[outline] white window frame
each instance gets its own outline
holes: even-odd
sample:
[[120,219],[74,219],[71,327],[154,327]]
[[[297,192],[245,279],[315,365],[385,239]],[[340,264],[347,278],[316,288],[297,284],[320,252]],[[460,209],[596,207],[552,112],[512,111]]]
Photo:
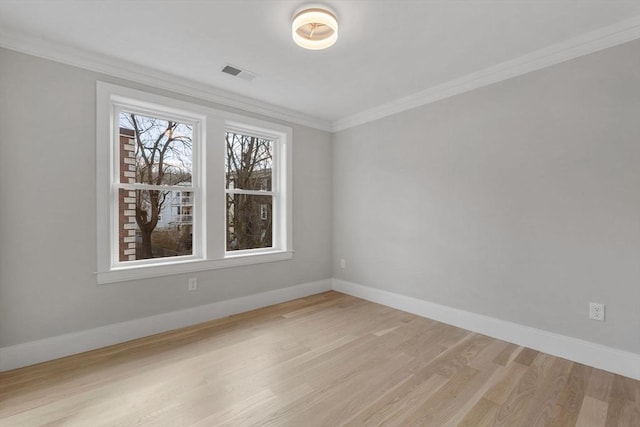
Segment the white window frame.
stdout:
[[[225,251],[225,256],[228,258],[241,256],[252,253],[268,252],[288,245],[281,240],[286,238],[286,233],[282,233],[281,228],[285,225],[277,219],[282,217],[281,212],[286,212],[286,206],[281,203],[285,199],[282,195],[282,183],[287,175],[282,173],[282,157],[280,152],[283,148],[281,141],[287,135],[263,128],[233,121],[226,121],[225,132],[232,132],[236,134],[251,136],[272,141],[273,147],[271,191],[263,190],[253,190],[239,189],[234,187],[229,189],[225,188],[225,197],[230,194],[241,194],[261,196],[268,195],[272,197],[272,217],[274,218],[272,226],[272,247],[241,250]],[[225,227],[225,236],[227,231]]]
[[[97,86],[96,156],[97,214],[97,282],[102,284],[246,265],[292,259],[292,128],[162,96],[98,81]],[[188,256],[170,257],[122,262],[118,260],[118,220],[116,184],[119,150],[115,148],[119,140],[118,108],[135,112],[180,120],[194,125],[193,170],[194,211],[193,254]],[[274,141],[273,191],[273,247],[238,251],[226,251],[226,203],[219,203],[226,198],[225,178],[225,133],[229,128],[259,133]],[[184,187],[179,188],[167,187],[176,191],[183,191]]]
[[[206,125],[206,116],[165,105],[157,104],[119,96],[111,96],[111,121],[113,125],[111,136],[111,153],[112,163],[110,168],[111,194],[110,207],[111,212],[110,225],[111,269],[130,268],[137,266],[166,264],[168,262],[178,262],[204,259],[203,252],[202,226],[203,210],[201,169],[202,165],[200,151],[204,152],[202,143],[203,137],[202,127]],[[191,191],[195,194],[192,211],[193,221],[193,228],[192,255],[171,257],[154,258],[123,262],[119,260],[119,237],[117,232],[119,228],[119,217],[118,194],[120,189],[129,190],[136,190]],[[121,112],[129,112],[170,121],[175,121],[192,126],[192,184],[187,187],[182,186],[156,185],[138,183],[130,184],[120,182],[120,150],[115,148],[119,143],[120,130],[119,118]]]

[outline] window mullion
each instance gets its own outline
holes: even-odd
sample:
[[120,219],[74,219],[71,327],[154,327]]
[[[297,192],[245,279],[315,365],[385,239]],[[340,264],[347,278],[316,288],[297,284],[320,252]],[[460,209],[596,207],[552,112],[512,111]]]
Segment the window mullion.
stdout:
[[135,183],[115,183],[116,187],[126,190],[142,190],[165,191],[196,191],[197,187],[193,186],[179,186],[159,185]]
[[274,196],[275,192],[273,191],[257,190],[252,190],[232,189],[227,189],[225,190],[227,194],[242,194],[260,196]]

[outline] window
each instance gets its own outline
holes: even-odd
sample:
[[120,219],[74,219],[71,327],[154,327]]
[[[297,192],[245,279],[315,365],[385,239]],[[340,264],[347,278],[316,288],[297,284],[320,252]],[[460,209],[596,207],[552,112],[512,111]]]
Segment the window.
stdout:
[[227,251],[269,248],[273,247],[273,223],[267,220],[266,210],[268,206],[273,206],[273,200],[275,193],[273,183],[274,161],[274,137],[265,135],[251,134],[249,130],[238,128],[228,128],[225,137],[226,144],[225,167],[226,177]]
[[[168,223],[161,220],[164,213],[170,211],[173,204],[183,207],[180,194],[199,192],[198,170],[194,170],[194,145],[197,153],[200,121],[196,118],[185,119],[174,113],[165,111],[141,112],[135,107],[122,104],[114,106],[114,116],[117,120],[117,136],[113,142],[115,157],[114,189],[118,199],[112,201],[118,212],[118,241],[114,265],[125,265],[137,261],[168,257],[188,257],[199,254],[198,250],[194,253],[194,235],[192,215],[183,215]],[[188,209],[197,208],[199,201],[192,199]],[[199,234],[196,229],[196,248],[199,248]]]
[[291,233],[291,129],[285,127],[147,93],[99,82],[97,113],[98,283],[104,283],[288,259],[292,258]]

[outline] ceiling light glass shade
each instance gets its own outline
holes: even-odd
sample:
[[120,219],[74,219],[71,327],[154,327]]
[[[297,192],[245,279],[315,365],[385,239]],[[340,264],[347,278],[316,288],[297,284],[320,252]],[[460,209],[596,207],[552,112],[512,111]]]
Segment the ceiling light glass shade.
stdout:
[[330,47],[336,42],[338,35],[338,24],[335,14],[326,9],[317,7],[303,9],[296,14],[295,13],[292,24],[292,36],[295,43],[304,48],[314,50],[324,49]]

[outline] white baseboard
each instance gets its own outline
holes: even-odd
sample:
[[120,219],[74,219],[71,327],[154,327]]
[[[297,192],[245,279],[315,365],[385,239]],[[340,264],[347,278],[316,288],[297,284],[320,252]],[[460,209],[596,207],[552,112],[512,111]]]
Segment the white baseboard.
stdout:
[[394,308],[489,336],[583,364],[640,380],[640,355],[587,341],[502,320],[398,294],[333,278],[333,290]]
[[493,337],[604,370],[640,380],[640,355],[582,340],[458,309],[337,279],[326,279],[205,305],[57,336],[7,347],[0,348],[0,371],[10,370],[128,341],[171,330],[192,325],[327,291],[332,289],[350,295]]
[[2,348],[0,348],[0,371],[10,370],[116,344],[143,337],[224,317],[283,302],[331,290],[333,280],[327,279],[261,293],[186,309],[76,332]]

